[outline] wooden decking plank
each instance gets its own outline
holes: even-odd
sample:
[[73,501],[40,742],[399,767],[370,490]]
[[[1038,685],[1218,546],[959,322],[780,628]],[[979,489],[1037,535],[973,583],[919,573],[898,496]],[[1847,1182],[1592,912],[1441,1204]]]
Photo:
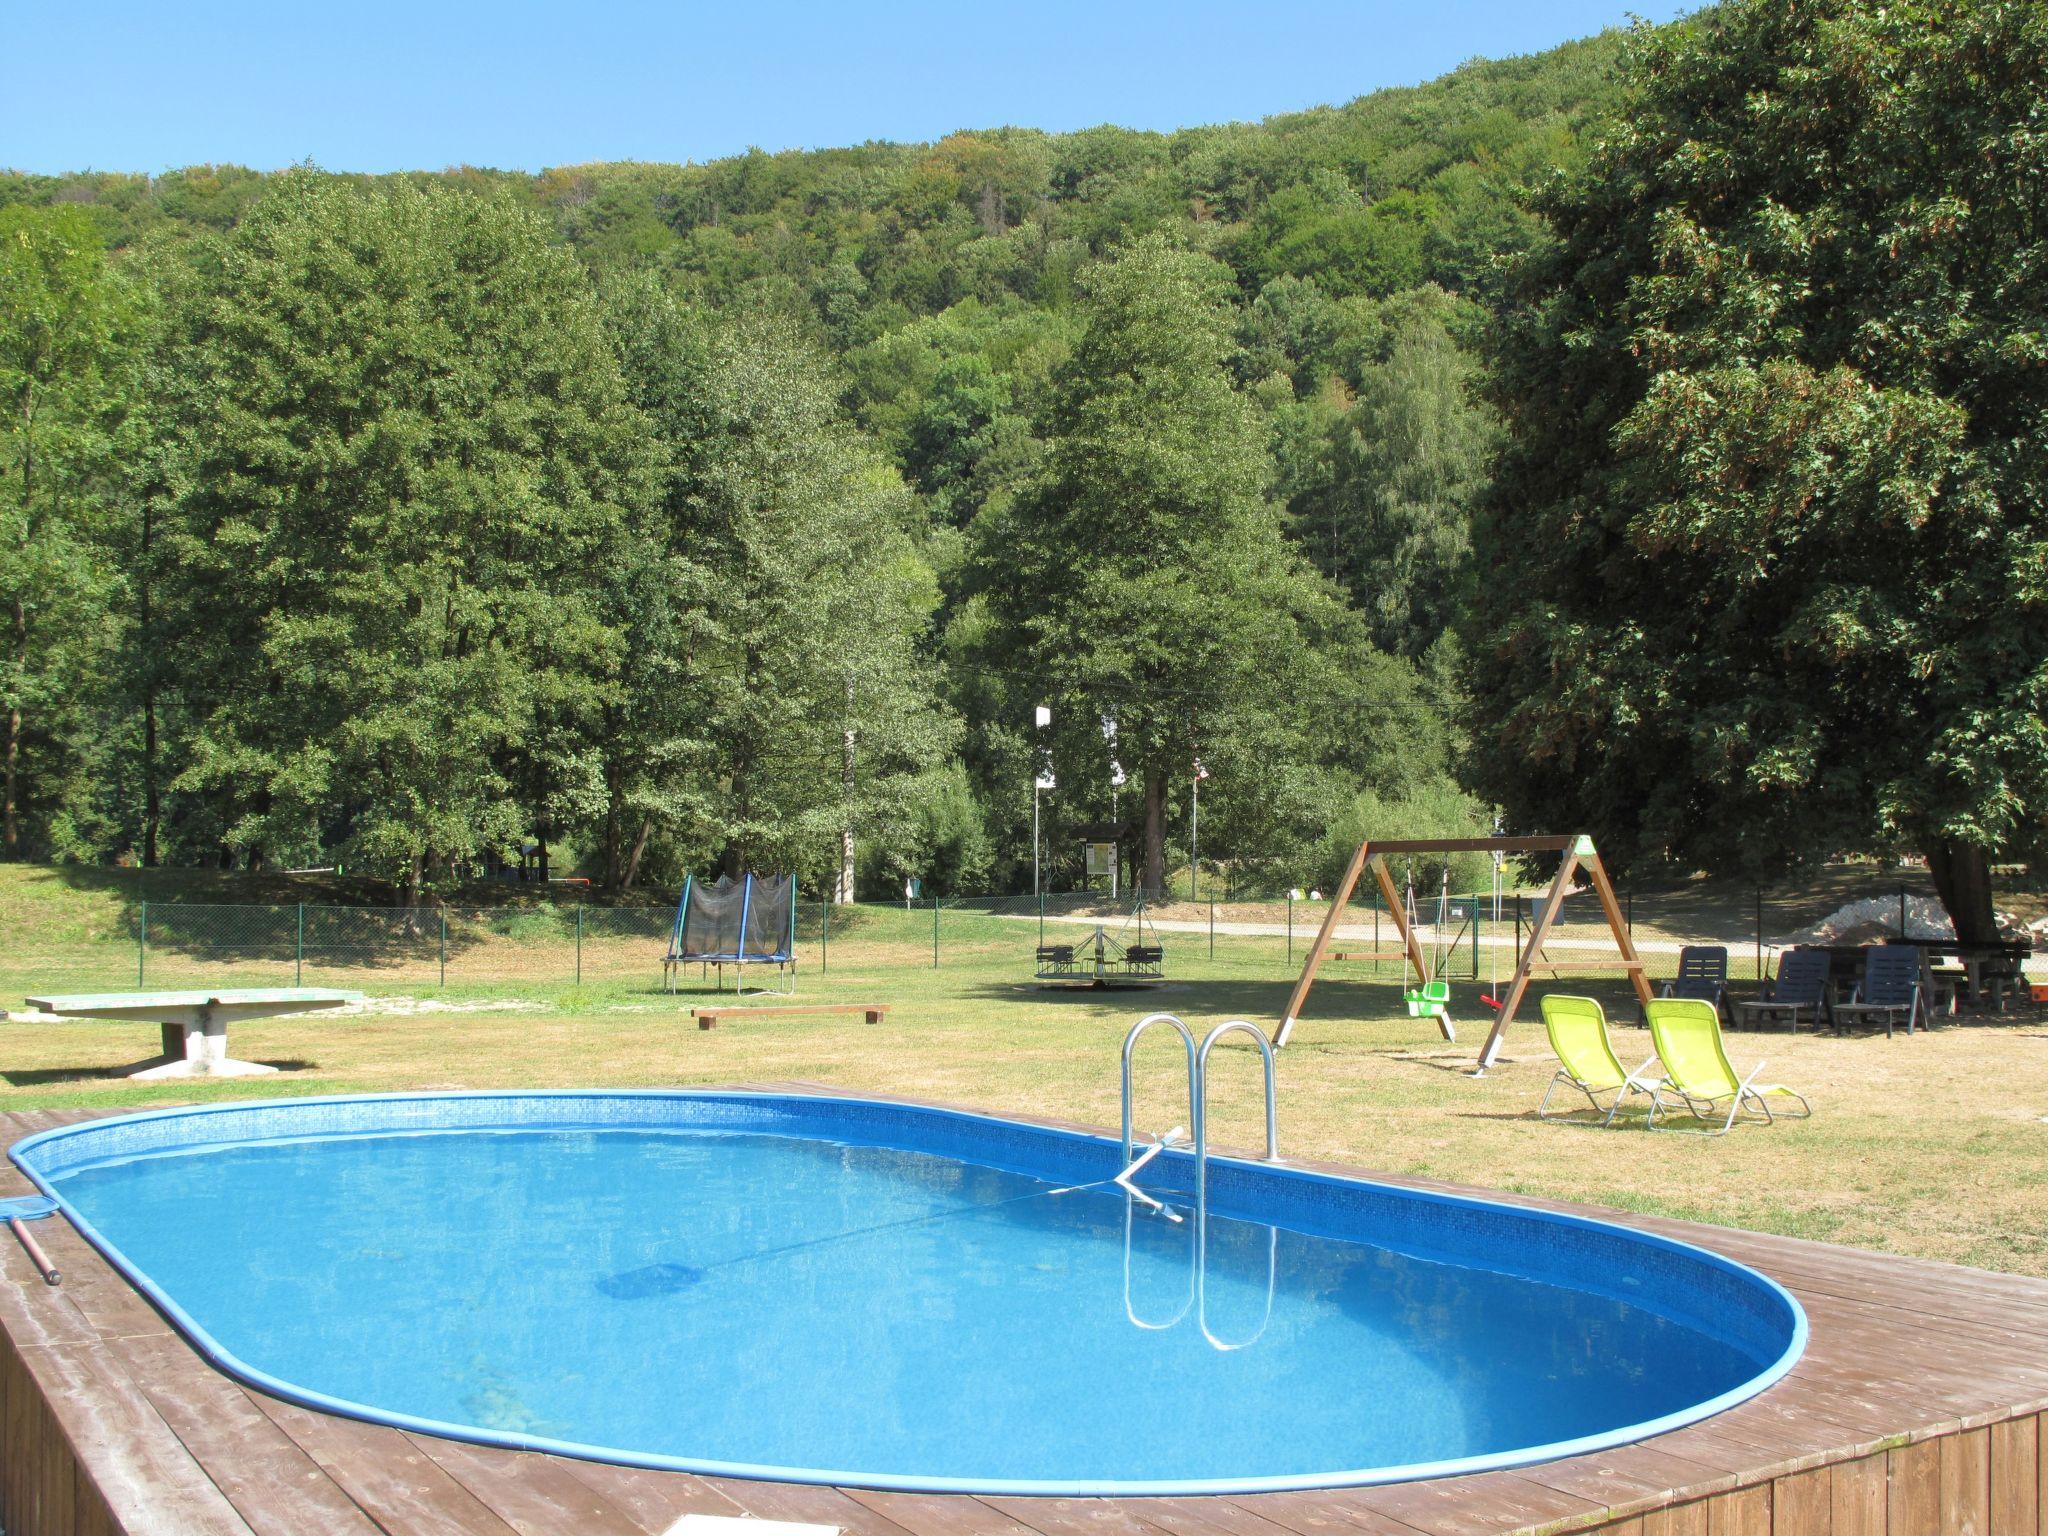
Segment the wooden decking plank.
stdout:
[[[1980,1536],[2048,1536],[2048,1462],[2041,1445],[2048,1287],[2024,1277],[1989,1275],[1939,1264],[1520,1197],[1506,1203],[1587,1214],[1698,1243],[1772,1273],[1799,1295],[1815,1327],[1807,1358],[1771,1393],[1705,1423],[1638,1446],[1504,1474],[1386,1488],[1194,1499],[976,1499],[715,1480],[477,1448],[316,1415],[246,1392],[210,1369],[67,1225],[42,1224],[67,1286],[49,1291],[11,1242],[0,1256],[0,1489],[11,1498],[9,1451],[27,1428],[6,1374],[26,1335],[39,1372],[59,1361],[124,1378],[158,1419],[159,1447],[172,1446],[246,1529],[268,1536],[334,1529],[366,1536],[374,1516],[401,1536],[589,1530],[596,1536],[651,1536],[691,1509],[828,1523],[875,1536],[1156,1536],[1161,1530],[1200,1536],[1447,1536],[1543,1529],[1627,1536],[1804,1536],[1865,1536],[1938,1530],[1945,1518]],[[400,1496],[419,1468],[367,1466],[391,1456],[393,1439],[447,1482],[418,1503]],[[103,1520],[95,1490],[48,1486],[37,1497],[74,1503],[82,1531]],[[0,1116],[0,1135],[98,1117],[88,1112]],[[220,1394],[239,1395],[253,1451],[242,1443]],[[313,1506],[295,1502],[295,1482],[326,1490]],[[12,1166],[0,1164],[0,1189],[29,1187]],[[1670,1506],[1631,1514],[1631,1504],[1669,1496]],[[2028,1418],[1991,1422],[2032,1404]],[[386,1495],[358,1508],[358,1492]],[[1739,1497],[1699,1495],[1726,1486]]]
[[1764,1485],[1743,1490],[1707,1502],[1707,1536],[1773,1536],[1772,1486]]
[[1580,1499],[1617,1516],[1636,1515],[1672,1504],[1681,1490],[1692,1496],[1721,1492],[1737,1485],[1744,1463],[1707,1462],[1663,1449],[1652,1441],[1520,1469],[1523,1478]]
[[134,1531],[173,1530],[184,1536],[253,1536],[249,1526],[118,1363],[97,1343],[41,1347],[20,1352],[56,1425],[120,1525]]
[[916,1536],[1031,1536],[1032,1528],[977,1498],[952,1495],[847,1488],[841,1492]]
[[981,1501],[1045,1536],[1152,1536],[1152,1527],[1122,1509],[1120,1501],[1090,1498],[983,1496]]
[[249,1399],[327,1473],[353,1501],[390,1532],[413,1536],[519,1536],[513,1529],[395,1429],[307,1410],[253,1391]]
[[1776,1479],[1772,1492],[1772,1536],[1833,1536],[1833,1501],[1832,1468],[1823,1466]]
[[1897,1448],[1887,1455],[1887,1536],[1925,1536],[1941,1530],[1939,1448],[1934,1442]]
[[1348,1489],[1231,1495],[1229,1501],[1301,1536],[1343,1536],[1362,1531],[1374,1536],[1418,1536],[1414,1527],[1362,1505],[1359,1497],[1371,1490]]
[[638,1521],[587,1483],[566,1472],[557,1459],[541,1454],[478,1445],[407,1432],[404,1438],[463,1486],[482,1504],[523,1536],[553,1536],[566,1530],[596,1536],[644,1536]]
[[83,1346],[98,1343],[99,1335],[66,1294],[63,1287],[49,1288],[12,1234],[0,1229],[0,1327],[5,1329],[19,1348],[71,1345]]
[[177,1335],[129,1335],[110,1341],[108,1351],[121,1360],[156,1411],[258,1536],[299,1536],[310,1528],[334,1536],[375,1536],[381,1529],[332,1478],[264,1413],[244,1389],[200,1360]]
[[2039,1445],[2039,1419],[2030,1417],[1993,1425],[1990,1430],[1991,1536],[2041,1536]]
[[60,1290],[100,1338],[134,1334],[168,1335],[176,1332],[169,1323],[141,1293],[107,1263],[61,1213],[38,1224],[37,1234],[49,1256],[65,1277]]
[[1642,1519],[1642,1536],[1709,1536],[1707,1506],[1703,1503],[1691,1503],[1644,1515]]
[[1989,1429],[1974,1429],[1937,1441],[1938,1457],[1939,1497],[1946,1529],[1955,1536],[1989,1536],[1991,1487],[1991,1447]]
[[693,1475],[559,1457],[561,1469],[586,1484],[634,1518],[645,1532],[663,1533],[684,1514],[697,1512],[736,1518],[743,1513],[737,1504]]
[[1833,1465],[1829,1468],[1832,1518],[1832,1536],[1886,1536],[1888,1497],[1888,1454],[1879,1454]]
[[1364,1490],[1363,1504],[1374,1510],[1410,1525],[1427,1536],[1484,1536],[1490,1532],[1517,1532],[1524,1528],[1598,1512],[1597,1505],[1589,1510],[1586,1500],[1530,1480],[1523,1473],[1502,1471],[1457,1478],[1395,1484]]
[[908,1536],[901,1526],[838,1489],[820,1485],[785,1484],[719,1477],[705,1477],[704,1483],[738,1503],[742,1512],[764,1519],[837,1525],[851,1536]]
[[1293,1528],[1260,1515],[1244,1505],[1222,1497],[1159,1497],[1118,1501],[1131,1513],[1156,1529],[1179,1536],[1291,1536]]

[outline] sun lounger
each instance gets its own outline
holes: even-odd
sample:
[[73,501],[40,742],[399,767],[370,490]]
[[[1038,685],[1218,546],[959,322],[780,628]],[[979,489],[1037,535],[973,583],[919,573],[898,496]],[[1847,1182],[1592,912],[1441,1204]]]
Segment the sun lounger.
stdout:
[[1831,1001],[1831,957],[1824,949],[1796,948],[1787,951],[1779,958],[1777,978],[1767,985],[1760,999],[1733,1001],[1730,1006],[1736,1022],[1758,1026],[1783,1021],[1795,1032],[1803,1019],[1817,1026],[1828,1017]]
[[[1645,1010],[1663,1074],[1647,1124],[1652,1129],[1673,1129],[1657,1124],[1660,1113],[1668,1114],[1674,1107],[1663,1102],[1667,1089],[1696,1118],[1708,1124],[1698,1134],[1723,1135],[1747,1105],[1767,1124],[1775,1121],[1770,1101],[1774,1098],[1798,1102],[1800,1119],[1811,1115],[1811,1107],[1803,1097],[1785,1086],[1757,1082],[1764,1065],[1761,1061],[1746,1078],[1739,1078],[1727,1057],[1718,1014],[1713,1005],[1700,999],[1653,999]],[[1725,1118],[1717,1106],[1727,1104]]]
[[1928,1001],[1923,985],[1923,955],[1915,946],[1879,945],[1866,948],[1863,975],[1849,1001],[1832,1007],[1832,1023],[1837,1030],[1873,1019],[1882,1022],[1889,1038],[1902,1021],[1910,1035],[1917,1026],[1929,1026]]
[[[1645,1074],[1655,1058],[1633,1073],[1624,1071],[1613,1049],[1603,1009],[1596,1000],[1579,996],[1545,995],[1540,1004],[1551,1047],[1560,1064],[1538,1108],[1538,1118],[1549,1118],[1547,1110],[1553,1091],[1562,1083],[1578,1090],[1586,1097],[1595,1112],[1604,1114],[1602,1124],[1610,1124],[1626,1099],[1640,1092],[1654,1100],[1656,1079]],[[1612,1092],[1613,1102],[1603,1106],[1598,1095]]]

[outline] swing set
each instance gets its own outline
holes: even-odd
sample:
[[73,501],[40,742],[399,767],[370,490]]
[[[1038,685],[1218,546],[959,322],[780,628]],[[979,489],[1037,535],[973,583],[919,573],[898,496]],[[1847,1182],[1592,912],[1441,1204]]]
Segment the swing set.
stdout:
[[[1344,960],[1402,961],[1414,984],[1404,988],[1403,999],[1411,1017],[1433,1017],[1445,1041],[1456,1041],[1444,964],[1456,941],[1445,942],[1449,911],[1448,868],[1444,871],[1429,954],[1425,956],[1411,878],[1405,903],[1396,888],[1387,857],[1478,852],[1494,855],[1493,918],[1499,928],[1502,860],[1511,855],[1548,852],[1560,855],[1557,873],[1535,917],[1504,996],[1490,993],[1484,999],[1495,1011],[1494,1023],[1479,1057],[1478,1074],[1492,1065],[1525,994],[1532,971],[1612,965],[1627,971],[1639,999],[1647,1005],[1652,995],[1644,963],[1635,950],[1621,907],[1591,837],[1582,835],[1367,841],[1359,846],[1334,893],[1272,1042],[1276,1047],[1285,1046],[1322,964],[1328,959],[1334,934],[1361,876],[1369,867],[1402,947],[1392,952],[1343,953]],[[1612,957],[1576,957],[1567,963],[1548,960],[1543,950],[1563,901],[1581,870],[1585,871],[1619,951]]]

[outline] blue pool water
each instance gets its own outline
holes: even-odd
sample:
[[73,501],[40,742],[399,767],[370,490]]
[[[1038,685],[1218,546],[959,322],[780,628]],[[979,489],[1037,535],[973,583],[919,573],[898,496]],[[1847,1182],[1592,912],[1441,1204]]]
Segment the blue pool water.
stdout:
[[1320,1486],[1515,1463],[1640,1436],[1750,1396],[1789,1366],[1805,1337],[1797,1305],[1763,1277],[1702,1252],[1606,1226],[1243,1163],[1214,1162],[1204,1262],[1175,1159],[1150,1184],[1188,1218],[1176,1223],[1130,1203],[1114,1185],[1115,1144],[1011,1122],[854,1101],[715,1094],[423,1095],[169,1112],[62,1129],[19,1144],[15,1159],[223,1367],[299,1401],[479,1439],[654,1465],[891,1487],[995,1491],[1148,1492]]

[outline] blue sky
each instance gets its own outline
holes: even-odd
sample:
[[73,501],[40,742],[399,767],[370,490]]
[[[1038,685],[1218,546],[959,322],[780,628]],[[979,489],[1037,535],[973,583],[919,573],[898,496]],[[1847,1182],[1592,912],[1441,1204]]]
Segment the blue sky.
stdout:
[[1061,131],[1104,122],[1154,129],[1270,115],[1433,77],[1472,57],[1527,53],[1625,21],[1630,11],[1661,22],[1685,8],[1643,0],[1283,0],[900,4],[605,0],[541,5],[521,0],[269,0],[22,2],[0,7],[0,166],[45,173],[84,168],[152,172],[208,160],[272,168],[308,158],[335,170],[431,169],[461,163],[525,169],[595,160],[699,160],[742,151],[936,138],[953,129],[1016,124]]

